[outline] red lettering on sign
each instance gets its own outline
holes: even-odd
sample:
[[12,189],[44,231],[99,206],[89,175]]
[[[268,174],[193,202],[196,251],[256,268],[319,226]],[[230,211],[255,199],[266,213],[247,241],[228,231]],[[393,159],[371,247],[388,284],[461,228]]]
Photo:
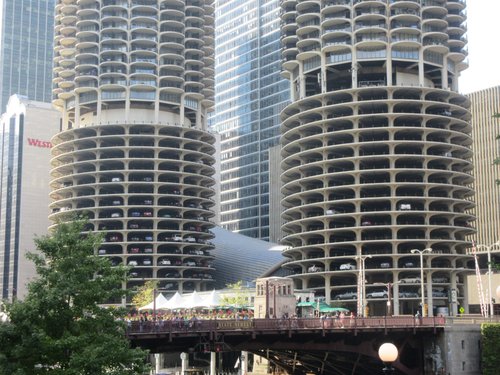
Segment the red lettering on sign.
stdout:
[[52,146],[51,142],[46,141],[42,141],[38,139],[27,138],[28,142],[29,145],[32,146],[42,148],[52,148]]

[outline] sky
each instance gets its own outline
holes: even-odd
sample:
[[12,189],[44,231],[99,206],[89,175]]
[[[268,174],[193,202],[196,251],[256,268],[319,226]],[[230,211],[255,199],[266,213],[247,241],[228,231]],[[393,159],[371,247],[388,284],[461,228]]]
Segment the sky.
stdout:
[[467,0],[467,29],[469,57],[469,68],[462,72],[459,81],[459,91],[464,94],[495,86],[500,85],[500,0]]

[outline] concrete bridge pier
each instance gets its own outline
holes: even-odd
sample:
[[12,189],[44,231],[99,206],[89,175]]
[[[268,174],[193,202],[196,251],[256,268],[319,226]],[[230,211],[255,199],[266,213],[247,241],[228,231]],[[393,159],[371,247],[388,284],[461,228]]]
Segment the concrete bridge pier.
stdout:
[[216,363],[217,365],[216,358],[216,352],[212,352],[214,351],[210,352],[210,375],[216,375]]
[[189,356],[187,353],[183,352],[180,354],[181,362],[181,373],[184,374],[186,370],[189,366],[188,362],[189,358]]

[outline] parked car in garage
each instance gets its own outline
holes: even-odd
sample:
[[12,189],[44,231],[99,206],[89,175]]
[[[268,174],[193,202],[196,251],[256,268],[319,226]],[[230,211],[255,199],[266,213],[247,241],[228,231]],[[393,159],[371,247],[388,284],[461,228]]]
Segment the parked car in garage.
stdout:
[[336,300],[353,299],[357,299],[357,293],[353,291],[348,291],[337,295],[333,298]]
[[357,267],[353,264],[349,263],[344,263],[346,264],[341,264],[340,266],[340,270],[355,270],[356,268]]
[[421,283],[421,281],[420,277],[416,276],[412,276],[414,277],[407,277],[400,279],[399,283]]
[[448,297],[448,293],[446,291],[440,290],[432,290],[432,297],[443,298]]
[[317,266],[318,265],[313,265],[308,268],[308,272],[320,272],[324,271],[323,267]]
[[414,292],[408,292],[400,291],[399,294],[399,298],[417,298],[419,297],[418,293]]
[[388,296],[388,292],[385,290],[379,290],[375,291],[372,291],[368,293],[367,293],[366,297],[369,298],[387,298]]

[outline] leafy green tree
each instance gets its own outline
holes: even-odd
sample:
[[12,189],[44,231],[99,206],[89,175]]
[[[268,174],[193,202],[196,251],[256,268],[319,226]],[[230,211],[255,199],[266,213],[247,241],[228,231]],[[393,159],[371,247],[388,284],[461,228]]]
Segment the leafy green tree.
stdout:
[[11,322],[0,323],[0,374],[29,375],[35,374],[72,375],[121,375],[144,374],[148,367],[145,361],[147,353],[140,349],[131,349],[125,334],[125,323],[119,319],[125,315],[121,308],[105,308],[100,304],[112,300],[119,300],[125,296],[121,286],[126,280],[127,268],[122,266],[112,267],[108,259],[95,255],[95,250],[101,242],[102,237],[92,234],[82,234],[86,224],[85,220],[76,220],[69,223],[60,223],[53,234],[35,240],[39,253],[28,255],[36,267],[38,278],[29,284],[29,290],[25,300],[5,305]]
[[137,309],[148,304],[153,301],[154,288],[155,290],[159,284],[156,280],[148,281],[138,288],[132,299],[132,303]]
[[244,307],[248,305],[248,293],[246,293],[241,280],[240,280],[235,283],[230,283],[226,285],[226,289],[230,289],[230,294],[226,295],[223,295],[220,302],[222,306]]
[[498,374],[498,370],[500,367],[500,358],[498,355],[498,348],[500,345],[500,324],[490,323],[485,323],[481,325],[482,345],[481,355],[482,367],[482,374],[487,375],[494,375]]

